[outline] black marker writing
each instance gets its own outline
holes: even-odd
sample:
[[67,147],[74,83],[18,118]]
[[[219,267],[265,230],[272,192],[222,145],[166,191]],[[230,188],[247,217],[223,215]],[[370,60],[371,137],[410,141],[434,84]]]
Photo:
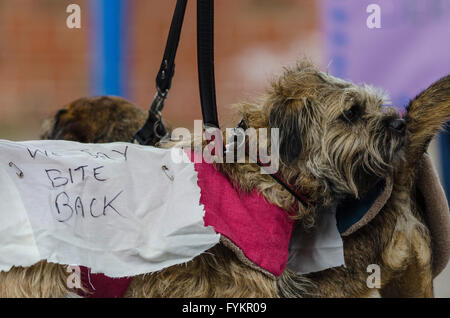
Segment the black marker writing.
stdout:
[[100,182],[104,182],[108,180],[105,175],[103,168],[106,168],[103,166],[99,166],[91,169],[88,165],[84,165],[76,168],[75,169],[69,168],[67,170],[51,169],[45,169],[46,174],[51,183],[52,188],[56,188],[64,186],[68,184],[74,184],[78,182],[83,182],[88,179],[89,175],[93,177],[91,180]]
[[126,162],[127,160],[128,145],[127,147],[126,145],[124,152],[121,152],[117,150],[112,150],[112,152],[115,152],[120,154],[123,155],[123,156]]
[[32,159],[35,159],[37,154],[39,153],[43,155],[44,156],[48,157],[48,154],[46,150],[43,151],[39,149],[34,150],[34,152],[32,151],[28,148],[27,147],[28,152]]
[[79,211],[80,213],[83,218],[85,217],[84,212],[84,208],[83,203],[80,197],[78,196],[75,201],[75,212],[77,216]]
[[96,159],[100,158],[105,159],[111,159],[109,156],[104,153],[100,152],[97,152],[95,157]]
[[93,213],[93,208],[92,210],[93,205],[96,200],[94,197],[91,201],[90,206],[90,213],[92,217],[96,218],[101,216],[103,214],[95,215]]
[[[48,177],[52,184],[52,187],[55,188],[66,185],[68,183],[68,179],[66,177],[62,177],[61,175],[62,173],[60,170],[56,169],[46,169],[45,171]],[[51,177],[53,176],[50,175],[53,174],[56,173],[59,175]],[[57,181],[60,180],[62,181]]]
[[70,180],[73,185],[73,183],[72,169],[70,169],[69,167],[68,172],[69,170]]
[[82,173],[82,181],[84,181],[85,175],[84,167],[85,168],[89,167],[87,166],[89,165],[83,165],[85,166],[81,166],[73,170],[76,171],[77,171],[81,169]]
[[[86,217],[83,200],[80,196],[76,196],[75,201],[72,201],[69,195],[64,191],[57,195],[55,199],[56,215],[56,220],[60,222],[66,222],[70,220],[74,215],[80,217],[84,219]],[[112,204],[117,201],[119,196],[125,191],[121,190],[109,201],[107,195],[103,196],[103,208],[101,211],[101,202],[100,206],[96,203],[100,200],[94,197],[90,200],[89,209],[89,213],[91,217],[95,218],[104,217],[108,217],[109,213],[106,213],[110,210],[114,211],[117,214],[122,217],[125,217],[118,211],[117,205]]]
[[65,222],[71,218],[73,214],[74,210],[73,209],[69,204],[69,197],[66,192],[61,192],[56,196],[55,203],[55,204],[57,212],[56,220],[60,222]]
[[105,167],[103,166],[99,166],[101,167],[97,167],[93,169],[94,177],[97,181],[101,181],[102,182],[107,181],[107,179],[102,179],[97,176],[102,172],[98,172],[96,171]]
[[104,198],[104,204],[103,215],[107,216],[106,215],[106,208],[109,207],[114,210],[117,214],[122,215],[111,205],[113,201],[115,201],[123,192],[123,190],[122,190],[111,200],[106,204],[106,195]]

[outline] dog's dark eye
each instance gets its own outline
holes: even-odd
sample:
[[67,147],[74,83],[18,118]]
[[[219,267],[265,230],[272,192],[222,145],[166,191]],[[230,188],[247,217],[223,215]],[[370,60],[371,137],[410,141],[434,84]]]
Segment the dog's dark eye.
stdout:
[[354,122],[360,115],[360,105],[356,103],[351,108],[347,110],[342,114],[342,118],[349,122],[350,123]]

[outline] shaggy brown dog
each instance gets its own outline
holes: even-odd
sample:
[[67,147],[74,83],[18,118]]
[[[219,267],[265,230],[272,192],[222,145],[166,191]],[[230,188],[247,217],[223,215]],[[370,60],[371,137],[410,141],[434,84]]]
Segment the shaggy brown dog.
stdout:
[[[367,284],[367,265],[376,263],[381,267],[382,279],[380,292],[382,296],[428,297],[433,295],[430,237],[413,191],[416,172],[429,141],[450,115],[450,78],[446,77],[430,87],[410,104],[406,118],[407,130],[396,111],[382,107],[385,99],[371,87],[360,87],[320,72],[309,63],[302,63],[288,70],[275,82],[261,104],[240,104],[240,111],[246,127],[280,127],[280,170],[283,176],[309,197],[313,204],[309,208],[298,203],[298,222],[307,226],[312,226],[319,208],[337,203],[348,197],[359,197],[380,180],[393,175],[394,184],[391,198],[376,217],[367,225],[351,235],[344,237],[345,266],[307,275],[299,275],[287,270],[276,280],[244,264],[225,246],[219,245],[185,265],[172,266],[160,272],[134,277],[126,296],[135,297],[366,297],[374,294]],[[78,100],[57,114],[46,137],[90,142],[107,141],[128,141],[145,119],[145,115],[121,99],[101,98]],[[0,273],[0,296],[65,296],[68,292],[66,285],[67,274],[63,266],[43,262],[29,268],[15,268],[8,273]],[[217,168],[225,173],[235,185],[246,191],[257,189],[271,202],[287,210],[294,206],[294,198],[269,176],[260,174],[258,165],[250,164],[217,164]],[[120,126],[124,117],[128,124]]]

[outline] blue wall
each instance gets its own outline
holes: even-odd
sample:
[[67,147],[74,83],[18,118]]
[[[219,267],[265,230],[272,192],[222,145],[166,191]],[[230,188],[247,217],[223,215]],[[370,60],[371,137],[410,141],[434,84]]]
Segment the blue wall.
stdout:
[[128,41],[128,8],[130,1],[124,0],[90,0],[90,17],[92,26],[90,43],[92,52],[91,67],[91,80],[92,86],[91,90],[93,95],[114,95],[127,97],[127,78],[126,51],[129,46]]

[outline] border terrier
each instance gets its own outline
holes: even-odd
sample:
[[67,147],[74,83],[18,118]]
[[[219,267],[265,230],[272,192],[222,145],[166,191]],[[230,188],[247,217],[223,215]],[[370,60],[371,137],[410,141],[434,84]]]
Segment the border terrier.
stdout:
[[[359,86],[321,72],[309,62],[303,61],[285,70],[259,102],[238,104],[237,109],[245,126],[256,128],[280,128],[280,174],[302,193],[306,194],[312,204],[308,206],[295,201],[294,197],[271,177],[260,173],[259,166],[253,163],[237,164],[215,164],[216,168],[227,176],[235,186],[246,192],[257,190],[270,202],[288,211],[294,206],[296,210],[296,223],[306,230],[313,227],[321,208],[340,204],[345,201],[362,199],[373,187],[383,181],[390,190],[389,195],[373,216],[360,228],[343,234],[344,250],[346,265],[300,276],[287,268],[282,275],[275,279],[245,264],[225,244],[220,244],[186,264],[173,266],[156,273],[137,276],[132,279],[125,296],[131,297],[370,297],[380,295],[384,297],[433,297],[432,279],[447,263],[436,261],[435,246],[448,256],[448,247],[434,241],[425,214],[425,208],[417,186],[417,178],[426,163],[423,158],[430,141],[450,117],[450,76],[442,78],[411,101],[403,119],[395,108],[386,106],[387,99],[382,92],[370,86]],[[79,99],[58,112],[47,124],[43,138],[95,142],[130,141],[135,131],[145,122],[145,114],[124,99],[103,97]],[[0,296],[19,297],[64,297],[71,293],[66,286],[67,273],[64,266],[42,262],[28,268],[13,268],[9,273],[0,273]],[[381,269],[381,284],[377,292],[367,286],[367,268],[368,264],[377,264]]]

